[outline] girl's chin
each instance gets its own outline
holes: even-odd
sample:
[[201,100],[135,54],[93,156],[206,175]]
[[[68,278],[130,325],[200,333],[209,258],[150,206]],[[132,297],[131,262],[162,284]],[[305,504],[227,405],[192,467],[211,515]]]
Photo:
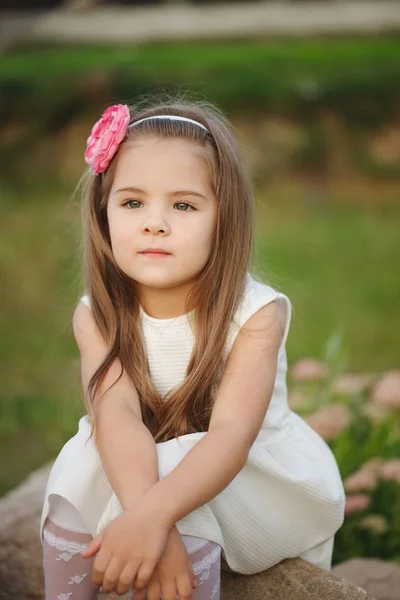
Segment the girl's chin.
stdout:
[[175,280],[174,278],[165,274],[159,273],[152,276],[147,272],[146,274],[142,276],[136,273],[135,275],[130,276],[137,284],[148,287],[166,288],[170,287],[174,287],[180,284],[180,282]]

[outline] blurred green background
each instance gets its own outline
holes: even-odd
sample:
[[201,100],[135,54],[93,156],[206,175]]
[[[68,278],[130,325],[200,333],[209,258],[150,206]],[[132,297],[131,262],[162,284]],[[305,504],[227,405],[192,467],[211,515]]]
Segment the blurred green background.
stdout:
[[80,269],[80,196],[73,192],[85,167],[83,157],[86,139],[92,126],[110,103],[134,101],[140,95],[176,93],[195,99],[212,101],[226,112],[234,126],[253,177],[256,202],[256,273],[290,296],[295,310],[287,346],[289,365],[306,356],[324,358],[328,339],[340,335],[343,370],[378,373],[399,368],[400,296],[399,269],[400,243],[400,46],[398,36],[386,36],[164,43],[106,46],[21,45],[3,52],[0,64],[0,202],[1,210],[0,265],[3,282],[0,313],[2,377],[0,404],[0,492],[4,493],[21,482],[28,473],[57,455],[63,444],[76,432],[78,419],[85,412],[80,391],[79,357],[72,335],[71,318],[82,288]]

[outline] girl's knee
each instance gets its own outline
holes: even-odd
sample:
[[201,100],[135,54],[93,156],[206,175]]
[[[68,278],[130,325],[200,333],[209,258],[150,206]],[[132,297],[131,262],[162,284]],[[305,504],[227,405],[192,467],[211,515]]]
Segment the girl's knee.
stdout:
[[64,529],[47,518],[44,525],[43,565],[45,588],[45,600],[52,600],[56,598],[68,600],[70,596],[75,595],[77,600],[94,600],[98,597],[99,589],[92,584],[91,575],[94,558],[90,559],[83,558],[80,553],[87,547],[92,538],[91,534],[83,533],[78,533]]

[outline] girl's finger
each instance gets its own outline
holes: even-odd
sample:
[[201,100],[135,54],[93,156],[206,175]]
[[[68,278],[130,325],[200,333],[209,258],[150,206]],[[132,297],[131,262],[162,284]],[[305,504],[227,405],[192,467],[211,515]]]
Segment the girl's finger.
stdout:
[[191,582],[192,588],[193,590],[197,589],[198,585],[195,575],[193,575],[192,579],[191,577]]
[[182,575],[177,577],[176,584],[177,589],[177,593],[181,600],[192,600],[193,589],[192,582],[190,575]]
[[162,594],[161,595],[163,600],[176,600],[178,594],[176,584],[176,582],[174,578],[170,579],[169,579],[161,581]]
[[191,565],[190,573],[189,576],[192,588],[192,589],[196,589],[198,586],[195,574],[194,573],[193,566]]
[[85,550],[81,552],[81,556],[85,558],[89,558],[95,554],[100,549],[103,539],[104,535],[102,531],[101,533],[94,537],[91,541],[88,546]]
[[[138,590],[134,589],[134,593],[133,596],[134,600],[144,600],[144,589],[142,589]],[[159,598],[156,599],[159,600]]]
[[147,561],[142,563],[139,567],[137,571],[135,580],[134,584],[137,589],[141,589],[146,588],[148,584],[153,573],[154,569],[153,565]]
[[[161,588],[160,584],[158,580],[154,579],[155,580],[151,580],[148,586],[147,591],[147,600],[160,600],[161,594]],[[135,595],[135,600],[136,600],[136,593]]]
[[124,567],[121,572],[116,588],[116,593],[121,595],[127,592],[131,587],[134,576],[134,569],[131,563],[129,561]]
[[104,574],[106,570],[108,564],[111,559],[112,555],[110,551],[106,550],[103,545],[97,555],[93,565],[92,572],[92,584],[99,587],[102,586]]
[[125,564],[119,559],[114,555],[111,559],[107,566],[103,579],[102,588],[105,593],[111,592],[116,586],[118,582],[120,574]]

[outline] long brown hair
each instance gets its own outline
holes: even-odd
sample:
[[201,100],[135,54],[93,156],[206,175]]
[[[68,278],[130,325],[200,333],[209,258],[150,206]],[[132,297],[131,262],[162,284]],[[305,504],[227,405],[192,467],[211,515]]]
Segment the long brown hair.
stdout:
[[[244,290],[245,278],[253,257],[253,197],[248,174],[228,120],[218,109],[208,103],[177,100],[165,102],[130,107],[131,121],[155,115],[168,114],[191,118],[203,124],[210,133],[189,122],[157,119],[149,120],[129,129],[126,136],[105,172],[97,176],[87,172],[83,201],[83,275],[94,318],[109,347],[108,355],[91,378],[85,403],[92,424],[91,437],[96,432],[96,392],[116,358],[135,386],[140,400],[143,420],[157,442],[165,441],[183,434],[207,430],[214,400],[223,373],[225,344],[229,328]],[[149,376],[141,328],[139,297],[135,282],[118,267],[112,253],[107,216],[107,205],[120,150],[130,139],[157,135],[161,138],[181,138],[192,141],[200,146],[209,167],[211,181],[217,202],[217,218],[210,258],[197,280],[186,301],[187,313],[195,309],[193,329],[195,341],[184,380],[162,399]]]

